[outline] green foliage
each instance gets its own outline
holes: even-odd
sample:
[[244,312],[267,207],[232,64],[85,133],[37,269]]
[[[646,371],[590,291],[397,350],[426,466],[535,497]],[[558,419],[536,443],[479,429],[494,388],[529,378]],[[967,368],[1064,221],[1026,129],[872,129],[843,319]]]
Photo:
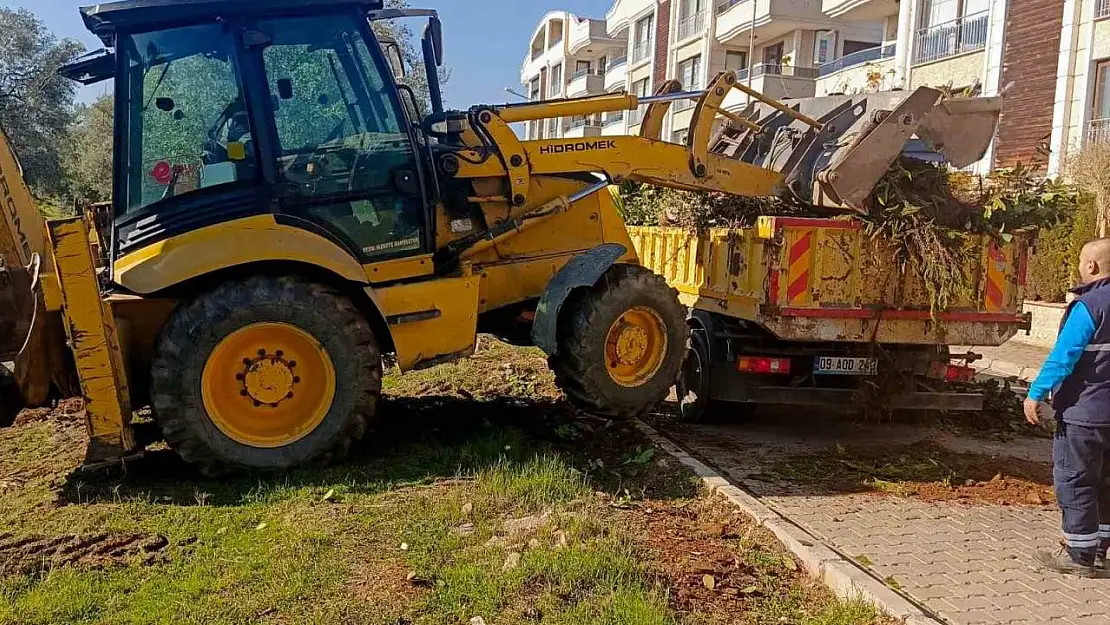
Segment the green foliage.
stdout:
[[67,129],[73,117],[72,105],[76,89],[75,84],[57,75],[56,70],[85,50],[83,45],[71,39],[58,39],[31,13],[24,9],[0,8],[0,32],[4,41],[0,48],[0,125],[20,159],[28,183],[37,194],[64,194],[66,179],[63,175],[63,156],[67,151]]
[[1086,195],[1081,198],[1073,215],[1054,226],[1039,231],[1036,243],[1036,252],[1031,256],[1028,269],[1027,298],[1041,301],[1063,303],[1068,289],[1078,283],[1078,259],[1082,246],[1097,235],[1097,209],[1093,196]]
[[70,182],[70,193],[81,200],[88,201],[101,201],[110,199],[112,191],[113,142],[113,96],[104,95],[91,104],[77,107],[76,122],[70,129],[72,141],[72,154],[66,159],[65,172]]

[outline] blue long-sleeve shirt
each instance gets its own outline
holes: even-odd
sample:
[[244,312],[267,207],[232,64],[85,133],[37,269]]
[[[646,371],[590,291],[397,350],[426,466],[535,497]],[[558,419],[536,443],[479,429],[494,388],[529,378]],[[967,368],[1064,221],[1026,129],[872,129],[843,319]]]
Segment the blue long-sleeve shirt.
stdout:
[[1088,308],[1083,302],[1078,302],[1072,308],[1059,334],[1054,347],[1041,369],[1035,381],[1030,385],[1028,397],[1036,401],[1044,401],[1048,396],[1074,369],[1096,330],[1095,321]]

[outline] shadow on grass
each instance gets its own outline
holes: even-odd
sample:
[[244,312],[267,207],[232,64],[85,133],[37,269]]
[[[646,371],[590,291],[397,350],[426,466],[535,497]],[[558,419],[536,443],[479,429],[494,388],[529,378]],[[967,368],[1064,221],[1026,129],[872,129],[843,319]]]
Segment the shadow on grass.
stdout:
[[696,481],[673,469],[659,466],[648,442],[628,425],[578,414],[564,402],[519,399],[469,400],[457,396],[385,397],[379,407],[378,420],[345,461],[328,468],[306,468],[280,473],[241,472],[221,479],[205,479],[168,448],[154,449],[124,467],[92,473],[70,473],[59,496],[60,505],[136,500],[174,505],[201,505],[234,506],[274,502],[306,488],[341,488],[346,492],[371,495],[406,486],[419,486],[471,475],[493,466],[523,467],[538,456],[557,457],[582,473],[590,489],[631,498],[646,497],[662,499],[688,498],[697,495]]

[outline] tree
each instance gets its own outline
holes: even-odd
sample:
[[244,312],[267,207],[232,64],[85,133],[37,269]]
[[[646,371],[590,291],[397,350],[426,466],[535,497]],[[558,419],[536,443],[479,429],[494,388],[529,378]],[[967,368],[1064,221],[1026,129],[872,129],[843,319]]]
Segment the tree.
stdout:
[[1067,155],[1066,169],[1068,177],[1083,190],[1093,195],[1095,201],[1098,236],[1103,237],[1110,235],[1110,143],[1098,141],[1089,141],[1077,153]]
[[57,74],[57,69],[84,51],[84,45],[72,39],[57,39],[30,11],[0,8],[0,123],[21,160],[27,182],[39,193],[57,194],[63,192],[65,183],[61,154],[65,146],[67,129],[72,119],[75,84]]
[[113,96],[103,95],[90,105],[82,105],[77,108],[75,123],[70,130],[72,153],[66,160],[66,170],[71,192],[75,197],[89,201],[100,201],[110,199],[112,191],[113,142]]

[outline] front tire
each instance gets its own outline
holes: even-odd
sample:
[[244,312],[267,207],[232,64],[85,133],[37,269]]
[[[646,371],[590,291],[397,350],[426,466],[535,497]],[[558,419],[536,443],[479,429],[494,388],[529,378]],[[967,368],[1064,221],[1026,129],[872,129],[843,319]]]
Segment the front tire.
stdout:
[[561,308],[558,332],[558,352],[549,362],[556,375],[556,381],[573,403],[592,413],[609,417],[628,418],[644,414],[665,398],[676,379],[683,360],[688,334],[685,311],[677,298],[677,292],[659,276],[642,267],[619,264],[612,266],[592,288],[576,290]]
[[344,457],[351,443],[361,438],[374,414],[381,388],[382,367],[377,342],[365,318],[348,298],[326,286],[294,277],[255,276],[245,280],[228,281],[178,307],[162,332],[152,370],[152,394],[155,416],[170,446],[185,460],[211,476],[233,468],[279,470],[312,463],[327,463]]
[[0,364],[0,427],[10,427],[23,407],[23,397],[14,376],[4,365]]

